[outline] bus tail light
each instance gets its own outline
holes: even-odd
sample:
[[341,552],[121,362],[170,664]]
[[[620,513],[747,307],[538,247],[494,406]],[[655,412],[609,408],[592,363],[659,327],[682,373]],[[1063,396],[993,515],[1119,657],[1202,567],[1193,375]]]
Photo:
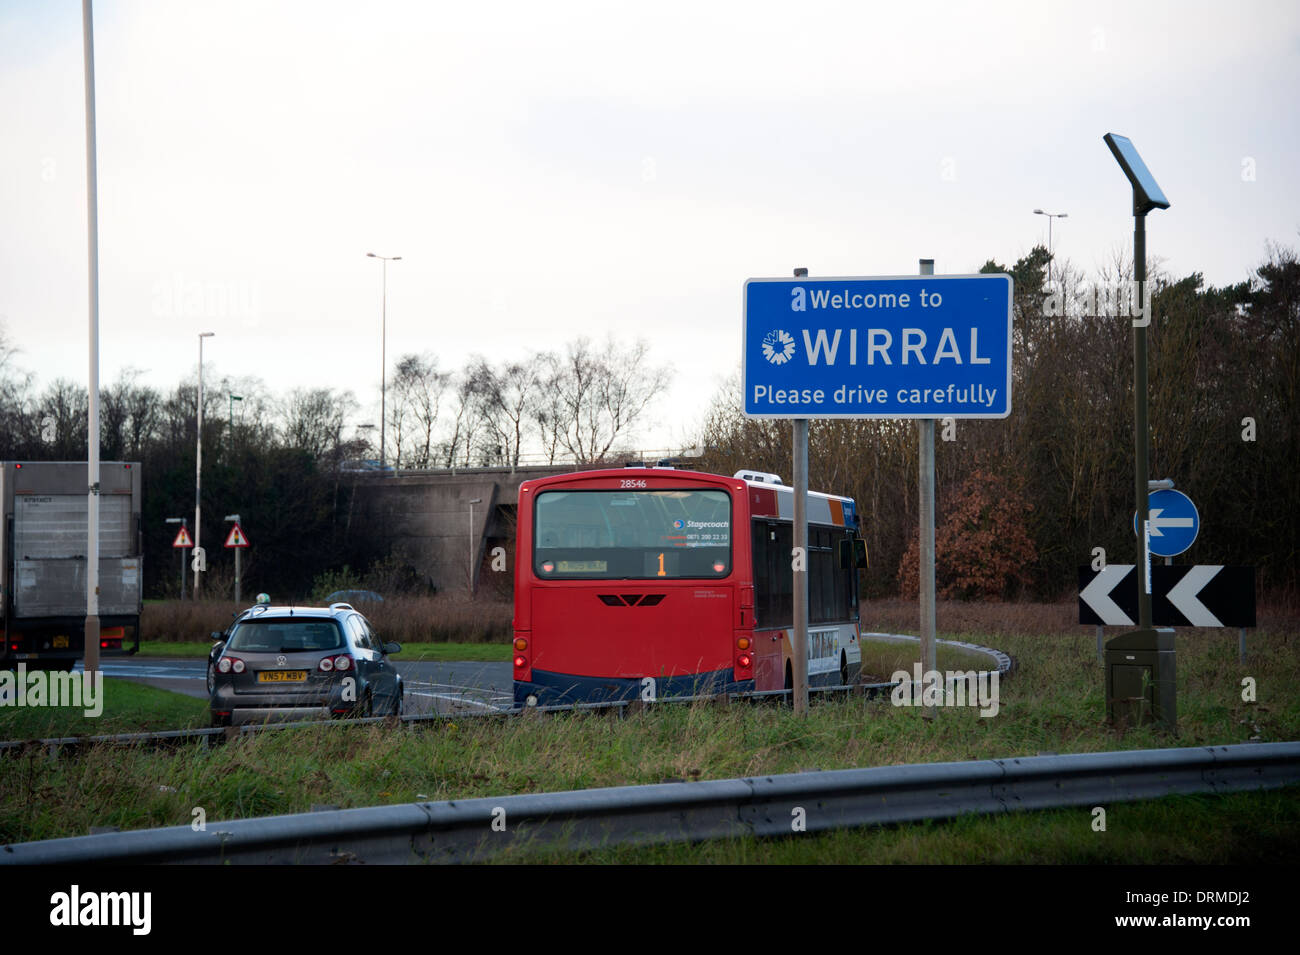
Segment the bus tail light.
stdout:
[[532,677],[531,668],[531,657],[530,642],[528,638],[522,635],[516,637],[513,642],[514,655],[512,660],[514,680],[520,682],[531,682]]
[[752,646],[752,637],[748,634],[736,635],[733,653],[734,679],[738,681],[753,680],[754,676],[753,670],[754,660]]

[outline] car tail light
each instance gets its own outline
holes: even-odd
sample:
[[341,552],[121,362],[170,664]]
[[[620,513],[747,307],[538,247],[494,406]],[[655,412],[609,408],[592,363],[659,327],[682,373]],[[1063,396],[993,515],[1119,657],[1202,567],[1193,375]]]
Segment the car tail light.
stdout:
[[328,657],[323,657],[318,664],[318,669],[322,672],[331,672],[334,668],[334,663],[332,658]]
[[746,637],[740,637],[737,642],[737,647],[742,650],[747,650],[750,646],[750,640]]
[[246,668],[245,662],[241,659],[237,658],[232,658],[231,667],[234,673],[243,673]]
[[339,672],[344,672],[353,669],[354,661],[349,655],[339,655],[333,658],[333,665],[335,670]]
[[528,645],[527,640],[521,637],[516,639],[514,642],[514,648],[518,651],[523,651],[527,649]]
[[518,668],[523,668],[527,666],[527,659],[522,655],[517,655],[514,659],[514,666]]
[[222,656],[218,662],[216,668],[220,673],[228,673],[231,669],[231,658]]
[[737,660],[738,666],[743,669],[749,669],[752,665],[752,659],[748,653],[741,653]]

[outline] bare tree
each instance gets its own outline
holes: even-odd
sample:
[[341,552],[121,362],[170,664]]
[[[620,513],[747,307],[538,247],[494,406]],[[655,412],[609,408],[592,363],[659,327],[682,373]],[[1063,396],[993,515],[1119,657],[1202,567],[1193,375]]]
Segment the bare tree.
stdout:
[[496,446],[498,463],[507,464],[513,469],[518,466],[523,442],[531,421],[535,420],[538,386],[545,367],[536,356],[522,361],[504,363],[496,368],[490,367],[482,357],[476,358],[471,367],[471,374],[477,379],[483,422],[487,433]]
[[472,462],[482,424],[479,394],[480,383],[474,376],[470,368],[455,376],[454,395],[454,404],[451,410],[450,435],[439,445],[439,456],[445,467],[470,466]]
[[100,401],[102,457],[107,460],[141,460],[147,446],[153,439],[159,424],[161,408],[161,397],[155,389],[138,384],[140,370],[128,368],[124,370],[112,386],[102,391]]
[[336,393],[331,388],[296,389],[291,392],[283,406],[284,438],[287,446],[305,450],[318,460],[327,461],[337,456],[342,442],[342,433],[348,416],[356,411],[356,402],[351,392]]
[[563,417],[563,430],[557,433],[559,442],[576,461],[586,463],[600,462],[620,438],[627,438],[651,401],[666,389],[671,375],[666,367],[654,367],[649,364],[649,346],[643,339],[624,349],[611,336],[599,352],[585,336],[568,344],[555,384]]
[[531,419],[536,425],[543,453],[548,464],[554,464],[561,447],[561,436],[566,428],[567,414],[561,396],[560,384],[564,376],[564,362],[555,353],[547,352],[535,356],[538,372],[538,396],[531,410]]
[[55,460],[84,460],[88,452],[87,432],[88,424],[88,393],[86,388],[67,379],[60,378],[51,383],[38,401],[36,416],[41,430],[41,442],[48,454]]
[[0,459],[15,457],[31,457],[38,440],[36,424],[33,419],[34,409],[29,396],[33,386],[33,376],[29,373],[19,371],[13,364],[13,358],[17,351],[16,347],[12,346],[6,332],[0,326]]
[[407,354],[397,362],[392,379],[393,402],[390,407],[389,425],[393,432],[397,449],[397,467],[405,460],[407,467],[431,467],[435,457],[434,436],[443,396],[450,381],[450,375],[439,370],[436,358],[428,355]]

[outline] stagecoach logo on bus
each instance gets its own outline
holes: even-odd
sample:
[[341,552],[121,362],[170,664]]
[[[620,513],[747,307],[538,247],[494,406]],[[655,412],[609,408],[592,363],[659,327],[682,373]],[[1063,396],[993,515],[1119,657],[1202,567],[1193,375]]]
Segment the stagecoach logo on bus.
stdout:
[[19,662],[15,671],[0,671],[0,707],[59,707],[82,708],[84,717],[93,718],[100,716],[103,710],[103,672],[97,670],[89,680],[84,672],[45,671],[39,670],[28,672],[24,663]]
[[751,279],[745,284],[744,373],[744,413],[756,417],[968,417],[1002,418],[1010,415],[1012,279],[1005,275],[839,279]]

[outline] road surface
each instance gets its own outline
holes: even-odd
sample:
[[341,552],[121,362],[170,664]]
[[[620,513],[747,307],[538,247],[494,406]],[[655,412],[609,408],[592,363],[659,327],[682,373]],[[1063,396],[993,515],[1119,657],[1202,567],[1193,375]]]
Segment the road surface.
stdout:
[[[509,708],[512,702],[512,668],[509,662],[426,661],[406,662],[393,659],[403,679],[405,697],[404,714],[443,713]],[[206,659],[175,659],[128,657],[107,659],[100,664],[105,676],[127,679],[206,700]]]

